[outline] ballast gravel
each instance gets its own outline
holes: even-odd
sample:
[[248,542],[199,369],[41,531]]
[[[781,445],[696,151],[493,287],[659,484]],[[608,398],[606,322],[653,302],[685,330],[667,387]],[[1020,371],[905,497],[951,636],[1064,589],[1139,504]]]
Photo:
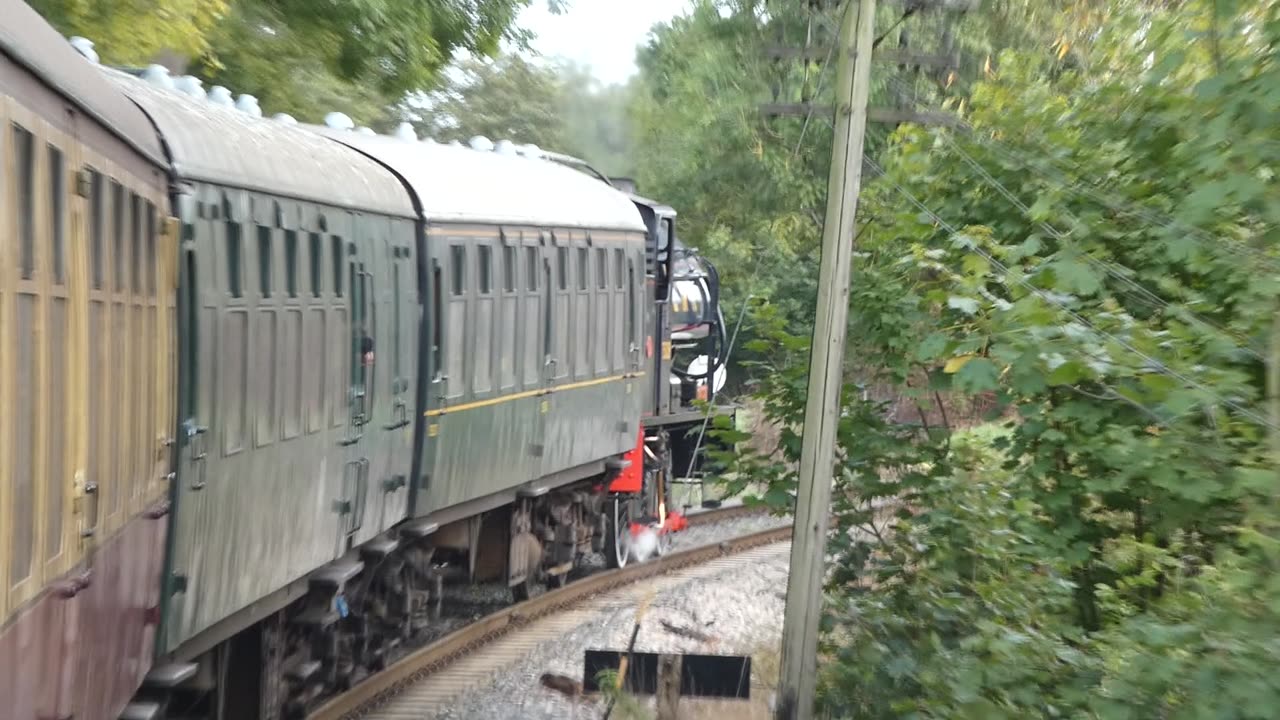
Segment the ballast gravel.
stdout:
[[[460,629],[469,623],[509,605],[512,601],[511,592],[505,585],[494,583],[483,583],[478,585],[460,584],[445,585],[443,614],[417,642],[396,655],[397,656]],[[760,513],[732,518],[690,527],[674,536],[672,551],[694,548],[791,524],[791,518]],[[595,573],[607,569],[603,555],[594,553],[581,560],[575,576]]]
[[[494,673],[489,680],[455,698],[452,706],[434,716],[437,720],[582,719],[601,717],[604,707],[598,696],[573,699],[540,684],[543,673],[554,673],[581,680],[585,649],[625,649],[633,631],[637,607],[648,601],[635,646],[638,651],[753,655],[754,686],[775,660],[782,627],[790,543],[780,543],[749,551],[750,562],[727,564],[716,573],[679,581],[646,595],[642,588],[616,590],[589,620],[555,639],[540,643],[517,661]],[[685,531],[673,549],[695,547],[789,523],[790,519],[750,516]],[[663,621],[710,637],[704,642],[674,634],[663,627]]]

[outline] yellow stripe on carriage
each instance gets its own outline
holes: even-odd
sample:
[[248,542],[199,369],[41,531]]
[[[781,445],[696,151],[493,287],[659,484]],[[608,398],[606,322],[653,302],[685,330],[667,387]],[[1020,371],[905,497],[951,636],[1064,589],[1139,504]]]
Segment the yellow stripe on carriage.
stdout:
[[502,403],[543,395],[551,394],[562,391],[579,389],[624,380],[628,380],[642,377],[646,374],[642,372],[635,372],[583,381],[547,388],[541,388],[467,403],[424,411],[424,417],[435,417],[454,412],[458,412],[496,405]]

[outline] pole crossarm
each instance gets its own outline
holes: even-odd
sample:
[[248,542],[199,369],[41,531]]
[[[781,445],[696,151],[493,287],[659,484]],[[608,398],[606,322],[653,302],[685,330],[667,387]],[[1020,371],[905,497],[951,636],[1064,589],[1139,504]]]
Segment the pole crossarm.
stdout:
[[[873,62],[902,65],[951,69],[957,69],[960,64],[960,53],[954,52],[949,54],[929,53],[921,53],[896,49],[878,49],[871,54]],[[824,61],[829,57],[836,57],[829,47],[793,47],[775,46],[764,49],[765,57],[772,59],[799,59],[809,61]],[[850,55],[855,55],[851,50]]]
[[[901,123],[911,123],[957,127],[964,127],[964,122],[961,117],[946,111],[927,111],[892,108],[868,108],[867,119],[871,122],[896,124]],[[805,117],[811,115],[830,115],[835,111],[831,106],[812,103],[769,103],[760,106],[761,113],[767,116],[786,116]]]

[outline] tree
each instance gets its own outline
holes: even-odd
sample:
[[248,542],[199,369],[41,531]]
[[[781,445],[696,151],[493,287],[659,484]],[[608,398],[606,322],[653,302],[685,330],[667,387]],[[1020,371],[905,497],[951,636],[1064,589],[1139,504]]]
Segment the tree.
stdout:
[[[137,65],[153,61],[161,51],[180,54],[207,84],[223,84],[235,92],[256,95],[267,112],[285,112],[316,122],[329,110],[343,110],[365,122],[375,122],[408,92],[435,86],[441,72],[460,53],[482,56],[494,54],[503,39],[522,44],[526,36],[512,25],[519,11],[533,0],[357,0],[342,2],[314,2],[310,0],[162,0],[156,5],[129,0],[34,0],[33,6],[63,32],[93,38],[105,63]],[[550,0],[554,10],[562,8],[561,0]]]
[[398,112],[412,121],[420,134],[442,141],[466,141],[478,135],[496,141],[502,139],[581,157],[603,172],[615,175],[630,173],[631,138],[629,122],[626,113],[630,90],[623,86],[601,87],[588,70],[566,62],[539,62],[513,53],[493,59],[468,58],[450,75],[442,89],[406,101]]
[[589,69],[569,62],[557,63],[562,99],[561,111],[565,127],[565,151],[588,160],[599,170],[610,176],[631,176],[635,169],[633,124],[628,110],[635,90],[634,84],[602,86]]
[[[835,717],[1000,718],[1047,717],[1124,718],[1265,717],[1280,699],[1280,682],[1269,672],[1280,631],[1280,531],[1274,460],[1268,454],[1265,367],[1280,281],[1280,203],[1274,171],[1280,156],[1269,121],[1280,109],[1280,3],[1014,0],[990,4],[952,29],[963,71],[955,77],[877,65],[873,104],[908,100],[947,105],[966,119],[966,132],[906,126],[874,130],[866,145],[878,171],[866,186],[854,270],[848,371],[843,394],[824,653],[824,708]],[[833,4],[812,23],[790,3],[706,2],[657,30],[642,56],[637,105],[640,182],[681,210],[681,231],[720,264],[730,299],[751,292],[763,301],[749,312],[741,360],[771,421],[782,428],[777,453],[723,453],[729,491],[763,483],[758,501],[790,509],[800,442],[816,241],[829,130],[823,117],[763,120],[755,109],[780,85],[817,103],[830,102],[819,67],[761,61],[769,44],[823,46]],[[884,39],[939,37],[943,23],[928,15],[907,18]],[[995,398],[989,426],[967,427],[983,417],[956,418],[956,402]],[[864,395],[853,381],[895,388],[910,416]],[[887,497],[905,506],[890,518],[875,518],[868,504]],[[903,18],[903,7],[886,4],[881,30]],[[730,427],[716,430],[729,444],[746,438]]]
[[494,141],[506,139],[523,144],[531,143],[547,149],[562,149],[565,145],[567,127],[561,110],[562,98],[560,78],[555,68],[536,64],[516,54],[507,54],[493,60],[470,58],[460,63],[457,74],[443,87],[427,95],[419,108],[407,107],[420,134],[444,142],[455,140],[465,142],[478,134]]
[[104,62],[133,65],[148,62],[160,52],[168,50],[190,57],[202,56],[211,51],[209,35],[218,24],[224,20],[229,9],[228,0],[158,0],[152,3],[140,3],[127,0],[30,0],[31,5],[64,34],[85,36],[94,41],[96,50]]

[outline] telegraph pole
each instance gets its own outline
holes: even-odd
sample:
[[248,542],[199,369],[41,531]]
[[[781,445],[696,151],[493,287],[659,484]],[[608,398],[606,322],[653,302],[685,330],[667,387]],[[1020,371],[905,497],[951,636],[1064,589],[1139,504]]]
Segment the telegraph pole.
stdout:
[[816,322],[812,340],[809,379],[783,633],[781,684],[776,716],[778,720],[809,720],[813,715],[817,673],[817,642],[822,603],[825,550],[831,490],[834,475],[836,431],[839,417],[855,219],[860,189],[874,31],[875,0],[846,0],[857,7],[846,7],[839,34],[834,138],[819,271]]

